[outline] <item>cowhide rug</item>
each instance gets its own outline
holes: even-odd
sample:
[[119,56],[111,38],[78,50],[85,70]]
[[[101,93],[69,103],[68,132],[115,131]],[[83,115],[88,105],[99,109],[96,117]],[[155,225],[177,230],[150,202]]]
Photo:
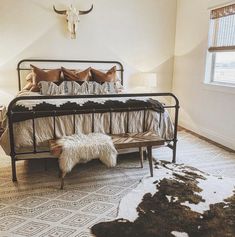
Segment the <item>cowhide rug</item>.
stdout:
[[235,179],[217,177],[206,174],[194,168],[181,165],[177,165],[161,161],[157,163],[155,167],[154,178],[146,177],[140,182],[137,188],[124,197],[120,203],[118,217],[118,219],[110,222],[104,222],[94,225],[91,229],[92,233],[97,237],[174,237],[172,236],[181,237],[235,237]]

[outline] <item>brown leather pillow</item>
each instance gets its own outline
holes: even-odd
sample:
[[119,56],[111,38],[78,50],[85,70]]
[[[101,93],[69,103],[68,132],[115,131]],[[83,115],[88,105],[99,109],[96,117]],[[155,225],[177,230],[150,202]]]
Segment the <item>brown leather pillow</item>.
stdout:
[[32,67],[34,75],[33,82],[34,86],[31,89],[31,91],[37,92],[35,91],[40,91],[40,87],[39,89],[38,84],[40,81],[43,81],[58,82],[62,80],[60,76],[61,74],[61,69],[54,69],[46,71],[43,70],[33,65],[29,65]]
[[90,69],[91,69],[90,67],[83,71],[70,70],[63,67],[61,67],[62,73],[63,71],[64,78],[65,80],[70,81],[81,81],[79,82],[88,81],[90,78]]
[[99,83],[108,82],[112,82],[116,81],[116,66],[113,67],[105,73],[103,72],[92,68],[91,70],[92,80],[97,82]]

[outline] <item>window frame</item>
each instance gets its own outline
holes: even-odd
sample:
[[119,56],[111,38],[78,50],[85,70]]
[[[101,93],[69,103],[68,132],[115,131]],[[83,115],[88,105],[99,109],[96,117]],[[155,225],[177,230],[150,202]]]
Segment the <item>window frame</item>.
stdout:
[[231,84],[222,83],[211,81],[212,60],[212,53],[211,53],[207,51],[207,54],[205,68],[205,78],[203,79],[202,88],[203,89],[207,91],[214,92],[216,92],[228,94],[234,94],[235,96],[235,85]]
[[[235,83],[224,82],[214,81],[215,67],[216,57],[216,53],[220,53],[218,52],[209,52],[207,53],[206,66],[206,74],[205,78],[204,83],[208,85],[220,86],[233,88],[235,91]],[[230,51],[233,52],[235,51]],[[226,52],[228,52],[227,50]]]
[[[206,85],[206,88],[208,88],[208,86],[212,86],[212,88],[220,87],[219,89],[217,88],[219,91],[223,91],[235,93],[235,83],[224,82],[214,81],[215,72],[216,56],[217,53],[228,52],[235,52],[235,50],[233,49],[229,50],[228,48],[223,50],[223,49],[217,51],[211,52],[208,49],[209,44],[208,46],[207,44],[207,50],[205,74],[204,84]],[[211,37],[211,19],[211,14],[212,10],[210,10],[209,18],[208,31],[208,35],[207,40],[208,38],[208,45],[211,40],[212,40]]]

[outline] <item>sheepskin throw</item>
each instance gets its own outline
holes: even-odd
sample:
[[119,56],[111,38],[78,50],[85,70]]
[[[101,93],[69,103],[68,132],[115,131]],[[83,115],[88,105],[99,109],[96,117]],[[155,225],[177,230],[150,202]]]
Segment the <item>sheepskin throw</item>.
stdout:
[[71,171],[74,166],[79,163],[85,163],[93,159],[97,159],[99,158],[102,163],[109,167],[114,167],[116,164],[117,152],[115,148],[111,138],[107,135],[99,133],[91,133],[86,135],[84,134],[75,134],[70,136],[66,136],[62,138],[55,141],[55,143],[51,146],[51,150],[53,154],[58,154],[59,158],[59,164],[60,168],[63,173],[67,173]]

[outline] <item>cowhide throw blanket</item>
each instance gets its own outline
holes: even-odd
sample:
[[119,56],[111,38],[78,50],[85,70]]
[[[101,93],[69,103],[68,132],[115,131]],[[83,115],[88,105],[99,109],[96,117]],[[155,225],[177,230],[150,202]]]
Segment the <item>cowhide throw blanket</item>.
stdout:
[[51,153],[55,156],[59,157],[59,164],[61,171],[65,174],[71,171],[74,166],[79,163],[85,163],[93,159],[98,159],[108,167],[112,167],[116,166],[117,152],[112,141],[111,137],[107,135],[99,133],[91,133],[89,134],[77,134],[69,136],[64,137],[56,140],[50,140],[50,147]]
[[229,178],[220,178],[203,173],[196,169],[182,165],[176,165],[164,162],[160,162],[156,165],[155,173],[153,178],[145,177],[138,186],[138,187],[123,198],[120,204],[119,209],[118,219],[111,222],[105,222],[94,225],[91,230],[96,237],[171,237],[235,237],[235,195],[234,191],[235,179]]

